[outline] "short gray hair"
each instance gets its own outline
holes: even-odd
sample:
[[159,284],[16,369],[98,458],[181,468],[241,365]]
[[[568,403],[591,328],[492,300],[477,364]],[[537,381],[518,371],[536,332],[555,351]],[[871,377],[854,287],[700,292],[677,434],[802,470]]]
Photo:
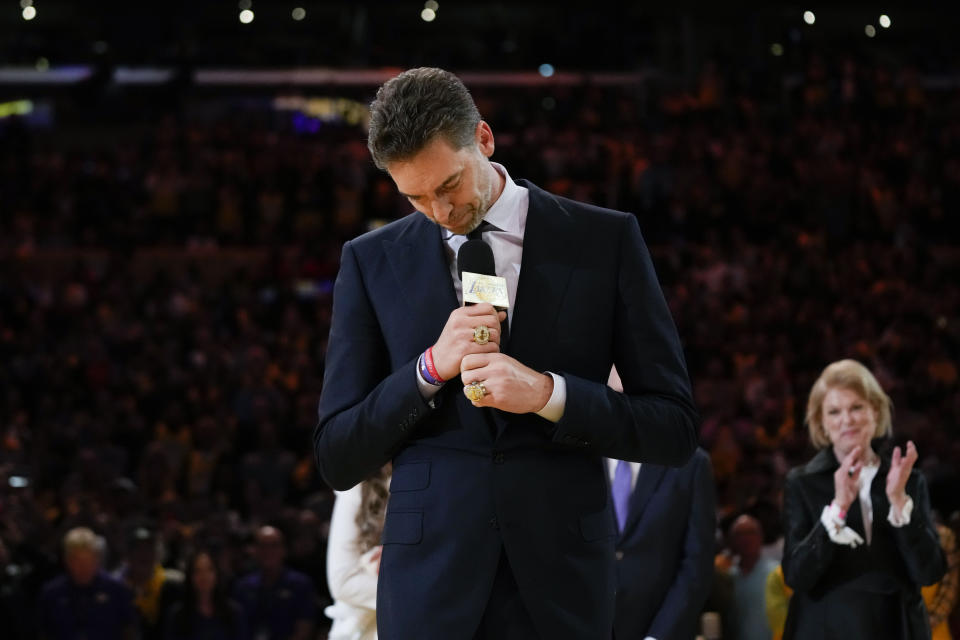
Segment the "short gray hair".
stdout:
[[376,166],[384,171],[391,162],[409,159],[418,153],[438,136],[442,136],[454,149],[462,149],[474,141],[476,129],[481,117],[471,95],[461,80],[451,73],[439,68],[420,67],[406,71],[383,84],[370,108],[368,146]]
[[64,538],[63,544],[64,550],[64,556],[68,556],[75,551],[90,551],[103,558],[106,548],[105,540],[90,529],[86,527],[77,527],[68,531]]

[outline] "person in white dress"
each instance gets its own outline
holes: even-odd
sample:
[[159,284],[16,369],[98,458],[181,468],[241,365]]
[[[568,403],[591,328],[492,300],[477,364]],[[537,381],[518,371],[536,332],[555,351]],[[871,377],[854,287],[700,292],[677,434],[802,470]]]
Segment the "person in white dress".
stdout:
[[331,519],[327,553],[327,580],[334,604],[326,608],[325,613],[333,622],[327,640],[377,640],[376,613],[377,582],[381,550],[380,539],[387,502],[390,468],[389,463],[376,475],[346,491],[337,492]]

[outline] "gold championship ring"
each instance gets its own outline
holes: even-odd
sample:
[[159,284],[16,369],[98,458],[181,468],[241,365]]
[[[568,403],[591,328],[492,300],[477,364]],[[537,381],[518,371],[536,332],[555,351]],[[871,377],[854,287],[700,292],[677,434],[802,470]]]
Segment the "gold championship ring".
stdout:
[[484,325],[480,325],[474,328],[473,341],[480,345],[484,345],[488,343],[490,338],[490,331],[488,327]]
[[465,394],[471,401],[476,402],[480,401],[485,396],[487,392],[482,382],[474,381],[465,386]]

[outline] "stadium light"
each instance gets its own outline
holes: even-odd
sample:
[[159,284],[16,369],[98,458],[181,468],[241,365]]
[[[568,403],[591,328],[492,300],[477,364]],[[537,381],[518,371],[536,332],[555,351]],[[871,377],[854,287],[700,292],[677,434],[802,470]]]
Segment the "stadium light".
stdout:
[[427,0],[424,5],[424,7],[431,10],[436,13],[439,8],[439,3],[434,0]]
[[428,8],[424,8],[421,12],[421,19],[426,22],[432,22],[436,17],[436,11],[432,9]]
[[304,7],[295,7],[292,12],[292,16],[293,20],[298,21],[302,21],[305,17],[306,13]]
[[30,5],[23,8],[22,13],[22,18],[27,21],[33,20],[36,16],[37,12],[35,8],[31,5]]
[[884,14],[879,17],[879,23],[881,27],[886,28],[890,28],[891,24],[891,20],[889,16]]
[[551,64],[545,63],[541,64],[538,70],[541,76],[546,78],[550,77],[554,75],[555,71],[554,67]]
[[871,24],[866,25],[864,30],[867,37],[871,38],[875,37],[876,33],[876,28]]
[[808,10],[804,12],[803,17],[804,22],[808,25],[813,25],[816,19],[814,13]]
[[252,10],[246,9],[240,12],[239,17],[240,22],[244,24],[248,24],[252,22],[254,18],[254,14]]

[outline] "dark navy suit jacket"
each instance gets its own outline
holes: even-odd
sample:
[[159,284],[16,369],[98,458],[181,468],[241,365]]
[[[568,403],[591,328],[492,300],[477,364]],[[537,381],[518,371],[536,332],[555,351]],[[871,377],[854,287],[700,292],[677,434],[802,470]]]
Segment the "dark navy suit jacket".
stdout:
[[[501,551],[505,551],[526,608],[541,637],[593,640],[610,636],[614,608],[616,530],[602,456],[680,466],[696,448],[697,418],[680,343],[635,217],[557,197],[521,180],[530,193],[521,269],[507,353],[532,369],[564,375],[568,393],[563,417],[556,425],[534,414],[516,415],[472,406],[463,395],[460,378],[448,382],[430,405],[421,398],[416,381],[417,356],[436,341],[457,303],[439,228],[417,212],[345,244],[334,292],[333,314],[314,446],[321,474],[334,489],[348,489],[393,459],[392,489],[385,521],[378,599],[378,629],[381,640],[471,638],[488,603]],[[626,393],[616,393],[605,385],[612,364],[618,367]]]
[[680,468],[649,464],[642,465],[630,500],[627,520],[616,545],[618,589],[616,599],[615,640],[642,640],[648,636],[661,640],[693,640],[699,629],[699,615],[711,589],[714,563],[715,502],[714,484],[709,456],[701,449],[697,449],[690,461]]

